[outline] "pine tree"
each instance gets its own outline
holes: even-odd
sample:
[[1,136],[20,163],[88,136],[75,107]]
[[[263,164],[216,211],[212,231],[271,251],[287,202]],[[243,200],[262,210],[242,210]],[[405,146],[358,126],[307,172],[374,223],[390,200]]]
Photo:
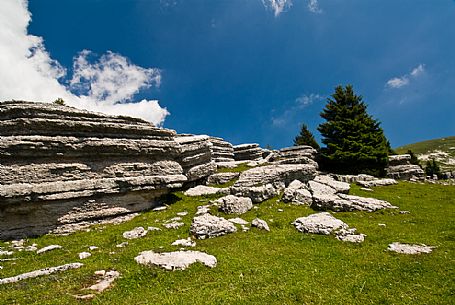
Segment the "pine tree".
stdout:
[[420,167],[420,163],[417,156],[410,150],[409,151],[408,149],[407,154],[409,154],[411,158],[410,159],[410,163],[414,165],[419,165]]
[[432,161],[427,161],[426,164],[425,172],[427,176],[433,177],[433,175],[436,175],[439,179],[442,176],[440,168],[435,159],[430,160]]
[[384,170],[387,165],[387,157],[390,149],[390,145],[384,134],[379,122],[371,117],[367,112],[367,105],[362,101],[362,97],[355,94],[351,85],[347,85],[344,89],[341,85],[335,88],[335,92],[328,101],[320,116],[327,121],[322,123],[318,128],[323,138],[322,142],[327,146],[321,149],[320,164],[322,169],[339,173],[352,174],[367,173],[365,174],[384,175]]
[[299,135],[295,137],[294,142],[294,146],[305,145],[307,145],[319,150],[319,145],[315,139],[313,135],[309,130],[306,124],[302,123]]

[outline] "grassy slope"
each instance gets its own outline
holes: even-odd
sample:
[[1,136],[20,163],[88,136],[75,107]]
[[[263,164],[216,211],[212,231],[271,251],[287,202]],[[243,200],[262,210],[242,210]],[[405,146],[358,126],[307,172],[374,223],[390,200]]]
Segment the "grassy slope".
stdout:
[[[395,210],[372,213],[359,212],[335,214],[336,216],[367,235],[366,241],[360,245],[343,243],[330,236],[303,234],[296,231],[291,223],[295,218],[315,213],[307,207],[290,205],[272,200],[262,203],[241,217],[249,221],[256,217],[268,220],[272,232],[266,232],[255,229],[197,242],[196,249],[217,256],[218,266],[213,269],[197,264],[184,271],[169,272],[156,268],[149,268],[137,265],[133,258],[143,250],[170,251],[178,248],[169,245],[178,237],[187,238],[191,219],[198,205],[208,202],[210,198],[189,198],[177,193],[180,199],[167,210],[159,212],[146,212],[128,223],[95,228],[90,232],[82,232],[67,236],[45,236],[30,240],[42,246],[58,243],[65,248],[40,255],[28,252],[20,252],[13,255],[19,259],[14,262],[0,262],[5,267],[0,272],[1,278],[40,268],[78,261],[77,254],[93,244],[101,248],[85,261],[82,268],[14,284],[0,286],[0,304],[270,304],[448,304],[452,302],[455,289],[455,187],[448,186],[401,183],[396,186],[377,188],[371,194],[354,187],[351,193],[388,200],[411,214],[400,214]],[[123,277],[117,280],[114,287],[91,301],[77,301],[70,295],[81,293],[81,288],[94,283],[93,274],[95,270],[111,268],[120,271]],[[160,226],[157,222],[174,217],[176,213],[184,210],[191,212],[183,218],[186,224],[183,228],[149,233],[145,238],[129,241],[127,248],[115,248],[116,244],[123,242],[122,233],[137,226]],[[408,256],[391,253],[385,250],[388,244],[397,241],[438,246],[433,253],[426,255]],[[385,222],[386,228],[377,225]]]
[[416,143],[410,144],[396,148],[397,153],[405,153],[410,150],[417,154],[425,154],[434,150],[438,150],[449,153],[455,158],[455,150],[451,150],[450,148],[455,146],[455,136],[450,136],[452,137],[447,137],[443,138],[424,141]]

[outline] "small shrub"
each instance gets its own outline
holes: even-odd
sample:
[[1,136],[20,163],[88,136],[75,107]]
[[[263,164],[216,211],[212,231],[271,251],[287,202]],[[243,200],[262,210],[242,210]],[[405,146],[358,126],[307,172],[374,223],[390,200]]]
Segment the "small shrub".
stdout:
[[65,106],[65,101],[61,98],[58,98],[52,103],[63,106],[64,104]]

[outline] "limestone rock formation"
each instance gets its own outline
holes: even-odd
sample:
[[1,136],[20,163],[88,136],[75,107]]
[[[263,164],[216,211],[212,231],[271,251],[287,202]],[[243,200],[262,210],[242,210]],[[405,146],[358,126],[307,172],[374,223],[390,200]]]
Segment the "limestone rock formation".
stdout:
[[258,160],[262,159],[262,150],[257,143],[253,143],[249,144],[243,144],[234,146],[234,159],[237,161],[249,160],[253,161],[254,160]]
[[313,198],[312,200],[312,195],[309,190],[307,185],[298,180],[294,180],[294,181],[290,183],[288,187],[284,190],[284,192],[282,200],[285,202],[291,202],[298,205],[311,205]]
[[161,253],[156,253],[152,251],[144,251],[139,254],[135,259],[137,263],[144,265],[148,265],[157,266],[161,267],[167,270],[184,270],[194,263],[199,262],[211,268],[215,267],[217,263],[217,259],[213,256],[203,252],[195,251],[181,251]]
[[229,221],[224,218],[215,216],[208,214],[202,214],[204,215],[194,217],[190,230],[190,233],[199,239],[211,238],[227,234],[236,232],[238,230],[233,223]]
[[318,166],[314,159],[317,153],[315,149],[310,146],[303,145],[301,146],[295,146],[287,148],[284,148],[278,151],[276,156],[274,156],[273,161],[279,164],[310,164],[318,168]]
[[434,247],[429,246],[422,244],[423,245],[409,244],[404,244],[396,242],[394,242],[388,246],[387,250],[403,254],[414,254],[427,253],[431,253]]
[[228,195],[223,197],[222,197],[214,201],[218,206],[220,211],[221,211],[228,214],[241,214],[245,213],[251,209],[252,209],[253,205],[252,201],[250,198],[246,197],[239,197],[232,195]]
[[218,173],[208,176],[206,184],[209,185],[214,185],[212,184],[218,185],[227,183],[239,177],[240,173],[236,172],[227,172],[223,173]]
[[404,180],[408,180],[413,176],[419,179],[424,179],[425,175],[424,171],[419,167],[421,166],[415,165],[410,163],[412,157],[408,154],[403,154],[401,155],[395,155],[389,156],[389,165],[386,170],[387,170],[387,176],[394,179]]
[[270,231],[270,229],[266,221],[258,218],[256,218],[252,220],[251,224],[252,226],[257,228],[261,230]]
[[217,194],[227,194],[230,192],[228,188],[223,188],[211,187],[202,185],[198,185],[185,191],[184,195],[193,197],[196,196],[212,195]]
[[234,161],[234,148],[232,144],[228,142],[221,138],[214,137],[210,137],[209,140],[212,144],[211,148],[212,160],[217,163],[220,162],[229,162]]
[[386,179],[377,179],[369,181],[358,181],[357,184],[366,188],[369,188],[377,186],[381,186],[394,185],[398,183],[395,179],[388,178]]
[[190,137],[176,140],[175,131],[158,128],[140,119],[118,116],[110,116],[55,104],[13,101],[0,103],[0,239],[7,239],[44,234],[50,232],[67,233],[91,224],[126,216],[155,206],[157,198],[175,188],[181,187],[185,182],[199,179],[214,172],[216,168],[210,157],[210,143],[207,137]]

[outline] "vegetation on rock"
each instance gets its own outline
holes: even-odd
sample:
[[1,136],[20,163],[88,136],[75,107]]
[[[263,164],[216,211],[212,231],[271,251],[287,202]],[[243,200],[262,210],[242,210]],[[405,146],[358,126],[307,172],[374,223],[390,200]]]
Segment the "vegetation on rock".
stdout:
[[320,116],[327,121],[321,124],[318,128],[322,136],[322,141],[326,146],[321,148],[320,165],[322,169],[337,173],[341,173],[356,174],[360,173],[371,174],[378,176],[384,174],[384,169],[387,165],[387,158],[388,154],[391,149],[389,143],[384,134],[379,121],[375,120],[367,112],[367,106],[362,100],[361,96],[355,94],[351,85],[347,85],[344,89],[341,85],[335,88],[335,93],[330,97]]

